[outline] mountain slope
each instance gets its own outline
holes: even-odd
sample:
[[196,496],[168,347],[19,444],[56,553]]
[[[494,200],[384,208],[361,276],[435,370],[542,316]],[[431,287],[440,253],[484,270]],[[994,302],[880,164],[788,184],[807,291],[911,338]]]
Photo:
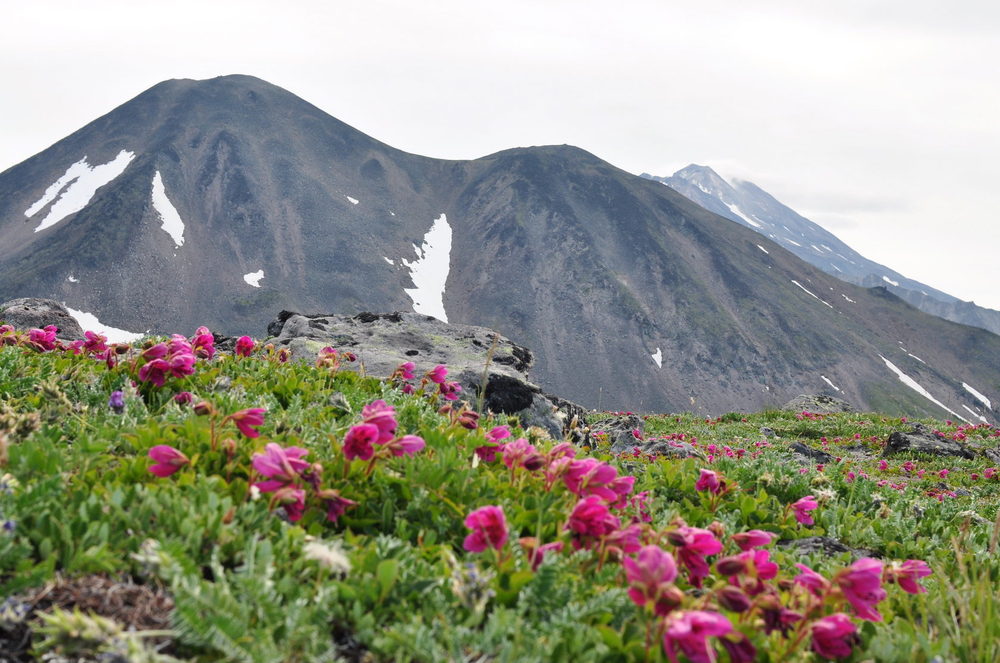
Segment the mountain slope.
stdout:
[[642,177],[665,184],[707,209],[767,236],[804,260],[837,277],[852,283],[868,287],[882,286],[921,310],[952,321],[982,328],[1000,334],[1000,311],[980,307],[906,277],[891,269],[864,257],[822,227],[800,215],[751,182],[738,180],[729,183],[708,167],[691,164],[669,177],[658,177],[643,173]]
[[[312,312],[356,313],[365,310],[440,310],[452,322],[491,326],[537,353],[532,377],[548,390],[591,407],[714,413],[779,405],[799,393],[829,391],[865,408],[993,420],[998,413],[962,386],[964,381],[992,403],[1000,403],[1000,337],[923,314],[883,290],[852,287],[805,263],[776,244],[691,202],[668,187],[629,174],[576,147],[556,146],[511,149],[471,161],[444,161],[407,154],[367,137],[280,88],[250,77],[230,76],[204,81],[169,81],[158,85],[0,176],[0,302],[15,296],[48,296],[97,315],[106,324],[133,330],[176,331],[206,324],[222,332],[259,332],[281,308]],[[74,196],[84,201],[79,210],[47,224],[51,212]],[[69,182],[83,157],[88,166],[117,164]],[[920,384],[944,409],[906,384],[886,361]],[[66,192],[88,177],[94,191]]]

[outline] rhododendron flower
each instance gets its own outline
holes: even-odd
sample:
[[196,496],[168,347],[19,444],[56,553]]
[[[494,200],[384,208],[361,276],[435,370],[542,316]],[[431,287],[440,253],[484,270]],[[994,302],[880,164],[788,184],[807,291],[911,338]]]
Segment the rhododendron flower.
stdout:
[[799,569],[801,573],[793,579],[794,583],[804,587],[817,597],[824,595],[830,589],[830,582],[825,578],[804,564],[796,563],[795,566]]
[[92,331],[86,331],[84,335],[86,339],[82,346],[85,351],[90,354],[95,354],[103,352],[107,350],[107,337]]
[[162,359],[170,353],[166,343],[161,342],[151,346],[141,352],[140,357],[146,360],[151,360]]
[[718,613],[705,611],[687,611],[673,614],[667,618],[663,639],[663,649],[672,663],[677,663],[677,648],[693,663],[714,663],[716,657],[707,640],[711,636],[719,637],[724,636],[733,630],[732,625],[726,617]]
[[707,491],[718,495],[723,489],[724,485],[720,480],[720,475],[713,471],[705,469],[700,469],[700,478],[696,481],[695,488],[698,491]]
[[617,476],[617,471],[613,466],[593,458],[574,459],[563,477],[566,487],[574,494],[581,497],[596,495],[608,502],[617,502],[620,498],[619,494],[608,486]]
[[923,593],[927,591],[924,587],[918,584],[918,579],[931,575],[933,570],[923,561],[910,559],[900,564],[893,564],[887,571],[888,581],[895,582],[905,591],[912,594]]
[[171,370],[170,364],[166,361],[162,359],[154,359],[141,366],[138,373],[139,382],[149,382],[158,387],[162,387],[164,385],[167,373]]
[[631,600],[640,608],[652,604],[656,615],[664,616],[679,604],[677,593],[673,583],[677,576],[676,562],[671,554],[654,545],[649,545],[641,548],[635,558],[627,557],[621,560],[630,586],[628,593]]
[[214,337],[207,327],[202,326],[198,328],[191,340],[192,349],[194,353],[198,358],[207,359],[213,359],[215,352],[214,341]]
[[776,535],[770,532],[755,529],[749,531],[736,534],[731,537],[736,544],[744,551],[771,544],[770,543]]
[[559,541],[552,542],[538,546],[536,537],[524,537],[518,540],[521,546],[531,563],[532,571],[536,571],[544,560],[545,555],[551,552],[561,552],[564,547],[563,542]]
[[343,452],[347,460],[352,460],[357,459],[364,460],[368,460],[372,458],[374,454],[374,444],[379,440],[380,436],[378,427],[373,424],[362,423],[354,426],[349,430],[344,439],[343,448]]
[[671,544],[678,548],[677,554],[678,560],[688,571],[689,580],[694,587],[701,587],[701,580],[707,576],[710,570],[704,557],[721,552],[723,546],[713,533],[705,529],[683,526],[668,533],[667,537]]
[[813,495],[809,495],[802,498],[790,505],[796,519],[800,524],[810,525],[814,525],[814,519],[807,513],[814,510],[819,506]]
[[489,547],[499,551],[506,543],[508,536],[508,530],[507,525],[502,507],[496,506],[484,506],[469,513],[465,519],[465,526],[473,531],[464,540],[463,546],[466,551],[473,552],[482,552]]
[[444,399],[451,401],[459,400],[459,393],[462,389],[460,383],[446,381],[439,384],[439,391]]
[[290,522],[297,522],[302,518],[305,508],[305,490],[292,486],[286,486],[277,490],[272,499],[272,505],[277,504],[284,508]]
[[237,339],[235,346],[235,354],[242,357],[250,357],[256,346],[255,340],[248,336],[242,336]]
[[415,363],[407,361],[401,364],[397,367],[396,372],[403,380],[410,380],[414,378]]
[[881,586],[882,570],[883,565],[881,561],[870,558],[862,558],[846,569],[839,572],[834,576],[833,581],[840,589],[853,608],[860,619],[871,621],[882,621],[882,617],[874,606],[885,598],[887,594]]
[[827,658],[845,658],[851,655],[852,645],[860,640],[856,634],[857,628],[845,613],[835,613],[818,620],[811,625],[812,643],[811,647],[814,652]]
[[[588,537],[599,538],[609,535],[620,527],[620,520],[611,514],[607,505],[599,496],[591,495],[578,502],[571,513],[566,527],[578,535]],[[580,542],[575,536],[574,543],[575,548],[580,548]]]
[[424,449],[426,445],[425,441],[421,437],[414,435],[407,435],[394,439],[385,444],[385,448],[391,451],[392,454],[397,457],[405,455],[412,455]]
[[151,448],[148,453],[149,457],[157,463],[148,468],[151,473],[161,478],[169,476],[176,472],[182,467],[190,462],[186,455],[175,448],[168,445],[158,445]]
[[252,463],[253,470],[270,480],[254,484],[263,492],[272,492],[279,489],[299,477],[303,471],[310,467],[310,463],[301,459],[310,452],[306,449],[298,447],[283,448],[275,443],[268,443],[265,447],[264,453],[253,454]]
[[506,444],[502,451],[502,461],[508,468],[512,470],[516,467],[523,467],[529,471],[533,471],[541,468],[544,463],[544,458],[533,445],[523,438],[519,438],[511,442]]
[[56,336],[59,329],[53,325],[49,325],[42,329],[33,328],[29,330],[29,341],[38,348],[42,350],[49,351],[54,349],[57,341]]
[[187,375],[191,375],[195,373],[194,365],[196,361],[196,357],[192,354],[188,353],[176,353],[169,356],[167,360],[170,372],[174,377],[179,378]]
[[756,660],[757,649],[743,633],[735,632],[719,638],[721,643],[724,647],[729,655],[730,659],[730,663],[751,663]]
[[395,410],[393,406],[387,405],[384,400],[376,400],[365,406],[362,410],[363,423],[375,426],[378,432],[376,443],[380,444],[384,444],[394,437],[398,426],[395,416]]
[[190,404],[193,400],[193,394],[187,391],[183,391],[176,394],[173,398],[174,402],[180,405],[186,405]]
[[243,435],[249,438],[256,438],[261,434],[255,428],[263,425],[264,421],[264,414],[268,411],[263,408],[250,408],[231,414],[225,418],[231,420]]
[[345,513],[347,509],[356,506],[358,502],[342,497],[338,491],[334,489],[326,489],[318,491],[318,496],[324,503],[327,509],[327,520],[331,522],[335,522]]
[[439,384],[439,385],[444,383],[448,372],[447,368],[443,365],[439,364],[426,373],[426,377],[432,382]]

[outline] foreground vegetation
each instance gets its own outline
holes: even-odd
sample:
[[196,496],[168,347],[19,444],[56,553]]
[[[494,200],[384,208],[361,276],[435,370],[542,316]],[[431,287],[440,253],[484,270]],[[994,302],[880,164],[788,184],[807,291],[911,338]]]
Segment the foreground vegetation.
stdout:
[[[206,329],[189,338],[152,339],[138,347],[110,346],[97,334],[67,347],[49,330],[0,329],[0,661],[54,660],[201,661],[822,661],[1000,661],[1000,631],[996,595],[1000,474],[983,459],[879,456],[887,436],[911,422],[876,415],[767,412],[706,419],[688,414],[646,417],[643,437],[692,444],[704,458],[665,459],[636,452],[613,458],[601,425],[612,414],[593,415],[589,445],[576,446],[504,419],[478,416],[442,366],[416,377],[406,364],[389,381],[364,378],[345,368],[352,356],[330,348],[302,363],[244,336],[231,353],[217,353]],[[997,447],[995,428],[924,420],[925,425],[972,446]],[[855,550],[831,555],[793,544],[808,536],[825,536]],[[807,461],[789,447],[796,441],[832,455],[830,462]]]

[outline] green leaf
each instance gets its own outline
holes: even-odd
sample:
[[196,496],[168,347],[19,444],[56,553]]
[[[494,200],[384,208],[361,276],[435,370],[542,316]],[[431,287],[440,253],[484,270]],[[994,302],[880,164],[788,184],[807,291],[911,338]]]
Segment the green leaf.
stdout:
[[379,602],[383,602],[391,590],[397,579],[399,571],[399,562],[394,559],[387,559],[380,562],[376,569],[376,576],[380,589]]

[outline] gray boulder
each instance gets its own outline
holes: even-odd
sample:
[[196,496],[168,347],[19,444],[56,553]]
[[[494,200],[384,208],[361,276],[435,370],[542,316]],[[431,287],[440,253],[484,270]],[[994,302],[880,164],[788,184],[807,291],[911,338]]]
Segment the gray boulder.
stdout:
[[637,448],[644,454],[655,455],[664,458],[685,458],[689,457],[706,458],[702,452],[687,442],[668,440],[657,438],[645,439],[644,420],[637,415],[629,414],[614,417],[596,422],[591,426],[591,433],[601,433],[606,434],[611,445],[610,452],[616,455],[624,453],[628,454]]
[[19,330],[26,330],[34,328],[43,328],[49,325],[55,325],[59,330],[56,337],[66,340],[72,340],[83,339],[84,331],[64,306],[54,300],[35,298],[18,298],[0,304],[0,323],[9,324]]
[[895,431],[890,435],[883,450],[883,457],[907,452],[914,453],[920,453],[939,456],[953,456],[970,459],[975,458],[975,453],[964,445],[927,429],[924,425],[918,423],[914,425],[910,432]]
[[854,560],[864,557],[882,557],[877,551],[863,548],[853,548],[836,539],[823,536],[814,536],[795,539],[778,541],[777,546],[794,550],[802,556],[820,554],[826,557],[834,557],[846,553]]
[[567,433],[574,419],[581,422],[586,411],[580,406],[545,394],[527,378],[533,360],[531,351],[484,327],[444,323],[432,317],[415,313],[361,313],[357,315],[308,314],[283,311],[268,325],[268,333],[277,347],[286,347],[291,350],[293,358],[312,361],[323,347],[330,346],[338,350],[354,352],[358,358],[358,362],[343,364],[345,368],[362,371],[367,375],[382,377],[390,376],[400,364],[409,361],[415,364],[415,373],[418,377],[438,364],[447,365],[449,380],[458,381],[463,389],[459,397],[475,408],[481,399],[485,410],[516,416],[524,427],[539,426],[558,438]]
[[783,410],[797,412],[807,412],[821,414],[831,414],[845,412],[855,412],[854,407],[845,401],[826,395],[799,395],[784,405],[781,409]]

